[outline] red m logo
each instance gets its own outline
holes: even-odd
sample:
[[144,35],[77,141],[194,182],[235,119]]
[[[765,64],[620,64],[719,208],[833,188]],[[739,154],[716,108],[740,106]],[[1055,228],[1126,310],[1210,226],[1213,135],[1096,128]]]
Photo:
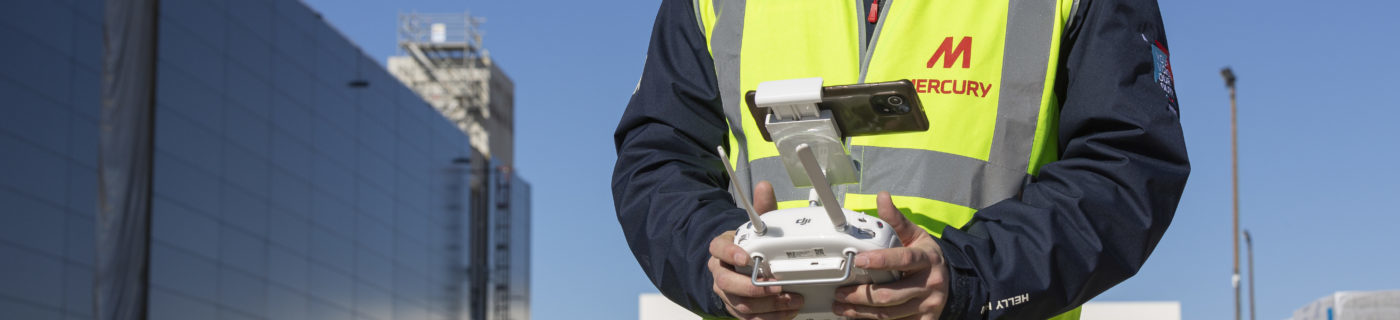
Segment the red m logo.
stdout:
[[959,42],[955,49],[953,45],[953,37],[947,37],[928,61],[926,68],[933,68],[940,58],[946,55],[947,57],[943,64],[943,68],[951,68],[956,60],[962,59],[962,68],[966,69],[971,67],[971,37],[963,37]]

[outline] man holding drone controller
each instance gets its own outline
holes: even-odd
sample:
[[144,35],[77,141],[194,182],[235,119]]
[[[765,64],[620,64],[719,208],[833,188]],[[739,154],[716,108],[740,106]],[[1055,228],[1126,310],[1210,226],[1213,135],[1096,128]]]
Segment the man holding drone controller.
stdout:
[[[928,131],[847,138],[861,182],[836,189],[845,208],[878,216],[894,228],[904,246],[858,253],[853,264],[863,269],[900,271],[903,278],[889,283],[838,287],[831,312],[845,317],[884,319],[1076,319],[1078,306],[1138,272],[1170,223],[1190,170],[1180,126],[1165,35],[1156,1],[1084,0],[925,1],[915,0],[814,0],[808,1],[664,0],[655,23],[642,77],[615,132],[618,157],[612,181],[619,222],[640,265],[663,295],[700,315],[749,319],[791,319],[806,300],[779,287],[754,287],[748,275],[733,271],[750,263],[748,253],[732,243],[734,231],[748,219],[734,197],[752,197],[757,212],[806,206],[807,190],[792,187],[772,142],[765,141],[742,96],[765,81],[822,77],[827,85],[910,80],[931,126]],[[736,166],[738,189],[731,195],[723,160]],[[715,153],[715,145],[727,148],[727,160]]]

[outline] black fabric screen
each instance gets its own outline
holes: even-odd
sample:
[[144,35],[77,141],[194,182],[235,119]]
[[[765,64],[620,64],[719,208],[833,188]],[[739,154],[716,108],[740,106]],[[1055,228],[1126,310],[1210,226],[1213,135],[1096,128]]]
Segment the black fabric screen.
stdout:
[[148,281],[150,212],[153,154],[154,106],[158,0],[106,0],[103,28],[102,104],[100,124],[98,214],[96,224],[96,251],[93,301],[96,319],[144,319],[146,315]]

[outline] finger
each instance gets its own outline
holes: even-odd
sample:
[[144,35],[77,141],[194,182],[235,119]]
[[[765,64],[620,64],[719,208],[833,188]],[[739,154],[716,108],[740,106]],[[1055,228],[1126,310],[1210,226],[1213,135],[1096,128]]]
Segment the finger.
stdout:
[[915,246],[911,247],[900,247],[874,250],[863,252],[857,255],[855,265],[863,269],[876,270],[917,271],[928,270],[936,260],[929,255],[929,249],[922,246]]
[[761,214],[776,210],[777,208],[776,198],[773,187],[768,181],[764,180],[755,184],[753,191],[754,204],[756,213]]
[[918,304],[915,314],[895,319],[898,320],[938,320],[946,306],[946,294],[935,292]]
[[734,244],[735,231],[728,231],[718,236],[711,241],[709,249],[710,254],[725,263],[735,266],[745,266],[749,265],[749,259],[746,250]]
[[[803,302],[799,294],[786,294],[771,298],[786,299],[777,301],[782,310],[763,312],[744,312],[747,311],[755,311],[751,308],[752,302],[744,302],[743,299],[763,299],[761,298],[748,298],[730,295],[719,290],[715,285],[713,289],[723,301],[727,312],[734,317],[741,319],[778,319],[789,320],[795,318]],[[740,301],[740,306],[736,306],[735,301]]]
[[940,316],[941,310],[936,312],[932,312],[923,315],[917,314],[899,318],[895,318],[894,320],[938,320]]
[[893,306],[928,296],[930,292],[924,285],[927,273],[920,273],[913,276],[904,278],[893,282],[882,284],[866,284],[842,287],[836,289],[833,296],[834,302],[868,306]]
[[781,293],[781,287],[777,286],[759,287],[752,284],[750,275],[742,274],[721,265],[719,260],[713,258],[709,260],[708,267],[713,277],[714,284],[717,289],[724,294],[735,296],[748,297],[758,297],[773,296]]
[[908,220],[895,206],[892,201],[891,195],[886,191],[881,191],[877,197],[877,212],[880,219],[891,225],[904,245],[908,245],[914,243],[917,238],[928,233],[924,230]]
[[745,314],[736,312],[731,308],[730,312],[737,318],[747,320],[789,320],[794,318],[798,315],[798,310],[781,311],[777,312],[754,314]]
[[833,304],[832,310],[835,314],[849,318],[864,319],[894,319],[907,317],[921,313],[921,301],[916,300],[912,300],[893,306],[883,307],[859,305],[838,302]]
[[729,296],[724,299],[729,302],[729,306],[735,311],[742,314],[758,314],[800,310],[804,302],[800,294],[792,293],[783,293],[775,296],[757,297]]

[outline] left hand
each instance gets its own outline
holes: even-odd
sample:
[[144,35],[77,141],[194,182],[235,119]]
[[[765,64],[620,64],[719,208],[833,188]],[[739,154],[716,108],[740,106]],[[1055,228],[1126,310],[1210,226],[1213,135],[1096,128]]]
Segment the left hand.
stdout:
[[905,247],[874,250],[861,253],[855,257],[855,266],[869,270],[890,270],[903,272],[902,279],[884,284],[866,284],[842,287],[836,290],[832,313],[850,318],[871,319],[917,319],[930,320],[937,319],[946,305],[949,287],[949,272],[943,259],[942,250],[930,234],[904,217],[894,205],[888,192],[881,192],[877,199],[877,209],[879,217],[890,225],[896,232]]

